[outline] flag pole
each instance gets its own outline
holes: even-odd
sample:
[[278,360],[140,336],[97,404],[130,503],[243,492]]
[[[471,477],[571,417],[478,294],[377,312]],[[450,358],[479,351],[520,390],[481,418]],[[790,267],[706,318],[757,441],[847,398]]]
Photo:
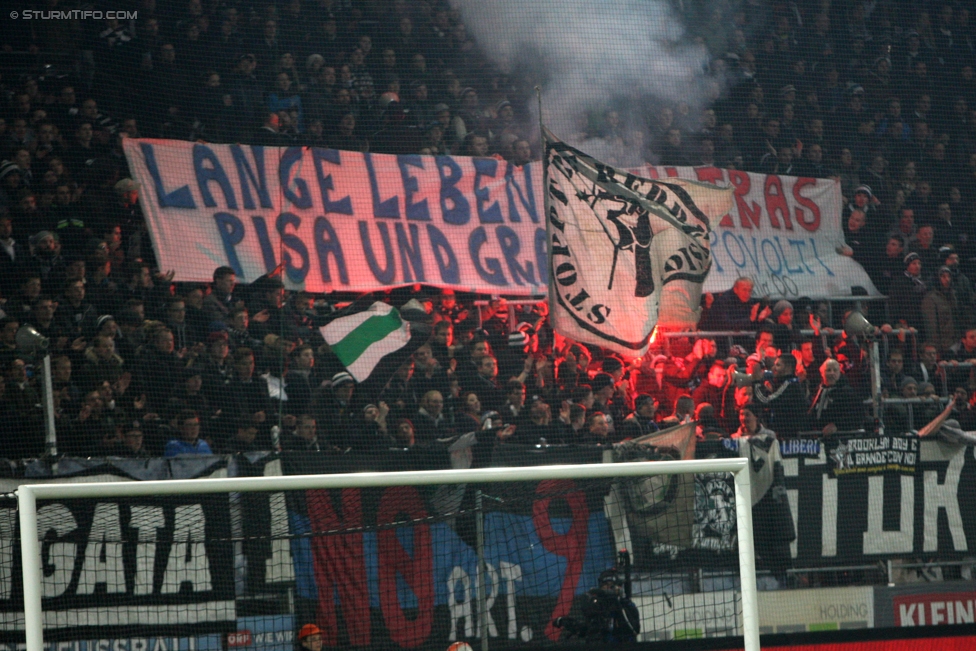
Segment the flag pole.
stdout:
[[549,214],[550,208],[549,185],[549,166],[548,142],[543,120],[543,106],[541,92],[541,85],[536,85],[535,89],[537,96],[539,126],[540,130],[540,142],[542,146],[542,175],[544,210],[544,219],[546,227],[547,275],[548,280],[547,287],[547,297],[549,302],[550,318],[554,304],[554,284],[552,258],[552,235]]
[[534,88],[535,92],[536,90],[539,115],[538,115],[540,131],[540,137],[543,142],[545,141],[542,108],[541,86],[537,85]]

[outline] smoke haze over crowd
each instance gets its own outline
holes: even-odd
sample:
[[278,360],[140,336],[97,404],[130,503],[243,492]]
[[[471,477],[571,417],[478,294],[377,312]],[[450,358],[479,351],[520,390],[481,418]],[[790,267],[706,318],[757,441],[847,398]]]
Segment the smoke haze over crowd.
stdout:
[[[693,110],[716,97],[719,88],[706,77],[708,54],[705,47],[689,39],[678,16],[666,2],[587,3],[576,0],[558,0],[542,4],[505,0],[487,3],[476,0],[461,0],[460,4],[465,24],[495,63],[508,73],[534,73],[543,87],[543,109],[547,126],[558,136],[597,156],[609,154],[619,160],[621,152],[600,151],[611,147],[604,139],[583,139],[589,130],[586,117],[612,109],[619,111],[624,131],[631,132],[653,111],[656,99],[688,104]],[[625,141],[623,156],[628,164],[640,163],[641,142]]]

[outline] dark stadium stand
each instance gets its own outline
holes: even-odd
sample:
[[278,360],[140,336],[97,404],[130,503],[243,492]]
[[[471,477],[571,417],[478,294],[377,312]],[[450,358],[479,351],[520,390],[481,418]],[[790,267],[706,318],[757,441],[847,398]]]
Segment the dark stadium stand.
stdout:
[[[174,282],[173,270],[159,268],[138,197],[147,190],[133,180],[121,143],[130,137],[399,154],[489,156],[521,166],[541,156],[534,86],[546,82],[538,66],[504,70],[487,55],[454,3],[419,0],[289,0],[280,2],[148,0],[93,5],[129,18],[52,17],[51,13],[92,8],[84,2],[24,2],[20,17],[0,23],[0,459],[34,459],[46,455],[39,360],[18,347],[17,332],[27,324],[50,340],[58,456],[153,458],[181,454],[418,449],[471,430],[491,429],[495,445],[607,445],[694,420],[702,443],[768,434],[784,441],[826,440],[839,432],[876,431],[867,340],[843,334],[843,314],[808,299],[769,301],[747,279],[703,299],[702,334],[660,338],[643,358],[629,360],[555,336],[544,300],[520,301],[418,285],[375,294],[398,308],[414,298],[424,307],[434,336],[380,386],[361,387],[349,377],[318,329],[360,295],[289,292],[275,273],[240,285],[231,267],[214,268],[212,283]],[[672,3],[711,60],[702,74],[717,89],[706,107],[621,93],[609,109],[578,115],[579,139],[599,138],[610,148],[639,152],[632,164],[704,167],[840,181],[844,254],[860,264],[887,300],[870,318],[883,327],[880,385],[885,429],[895,434],[915,433],[951,404],[961,442],[971,444],[976,424],[976,74],[976,29],[966,2],[798,2]],[[766,567],[786,584],[786,560],[766,558]],[[858,582],[850,573],[838,573],[837,585]]]

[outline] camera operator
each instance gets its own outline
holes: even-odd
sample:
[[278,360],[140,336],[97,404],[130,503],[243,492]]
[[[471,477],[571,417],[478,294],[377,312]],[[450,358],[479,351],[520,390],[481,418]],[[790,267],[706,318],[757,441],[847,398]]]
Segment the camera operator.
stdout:
[[587,641],[600,641],[611,644],[635,642],[640,631],[640,614],[634,602],[622,592],[623,581],[616,569],[609,569],[599,575],[599,587],[590,590],[579,598],[577,602],[582,613],[582,618],[565,617],[556,619],[553,624],[558,628],[563,628],[569,633]]

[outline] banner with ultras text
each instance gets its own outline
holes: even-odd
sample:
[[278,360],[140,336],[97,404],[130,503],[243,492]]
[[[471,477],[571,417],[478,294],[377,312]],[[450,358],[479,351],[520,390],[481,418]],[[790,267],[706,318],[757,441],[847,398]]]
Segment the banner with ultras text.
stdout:
[[[527,296],[547,293],[547,249],[541,162],[519,167],[495,158],[374,154],[305,147],[280,148],[126,139],[123,147],[134,178],[142,185],[140,200],[161,269],[176,271],[176,281],[209,282],[216,266],[230,265],[243,283],[252,281],[284,262],[286,286],[311,291],[369,291],[384,287],[418,283],[486,293]],[[740,275],[755,279],[757,295],[796,297],[849,296],[856,285],[877,293],[861,266],[835,251],[842,241],[840,184],[833,180],[786,177],[707,168],[642,167],[633,171],[648,178],[680,177],[734,188],[734,208],[711,227],[712,265],[704,291],[726,291]]]

